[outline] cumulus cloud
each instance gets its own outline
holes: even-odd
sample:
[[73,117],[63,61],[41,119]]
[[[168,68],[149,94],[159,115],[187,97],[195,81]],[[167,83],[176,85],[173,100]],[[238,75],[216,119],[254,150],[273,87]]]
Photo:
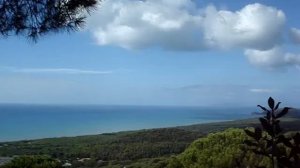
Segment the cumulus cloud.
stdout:
[[[185,50],[190,51],[239,49],[243,50],[250,63],[256,66],[272,69],[293,65],[300,66],[300,55],[283,51],[283,41],[285,33],[285,28],[286,18],[284,12],[277,8],[257,3],[247,5],[236,11],[219,9],[213,5],[202,7],[198,6],[191,0],[107,0],[101,3],[98,11],[91,16],[88,20],[87,30],[92,33],[98,45],[112,45],[122,47],[128,49],[139,49],[151,47],[159,47],[168,50]],[[300,43],[300,29],[292,28],[289,33],[292,40],[297,43]]]
[[260,50],[248,49],[245,51],[245,55],[246,55],[250,63],[251,63],[257,66],[262,67],[269,69],[275,69],[273,68],[283,67],[291,65],[294,65],[299,66],[300,64],[300,55],[295,54],[291,53],[286,53],[279,47],[275,47],[269,50]]
[[204,40],[209,43],[210,46],[214,47],[216,46],[220,48],[232,48],[239,47],[243,48],[262,49],[268,49],[279,43],[280,43],[282,37],[281,33],[285,22],[285,16],[283,12],[274,8],[255,3],[246,6],[240,10],[235,12],[230,11],[226,10],[217,10],[214,6],[210,6],[206,8],[205,12],[203,25],[204,29]]
[[290,38],[291,38],[293,42],[298,43],[300,43],[300,30],[296,28],[291,28],[290,31]]
[[260,50],[248,49],[245,51],[245,55],[246,55],[250,63],[251,63],[258,66],[265,67],[278,67],[283,66],[287,63],[284,60],[284,54],[279,47],[275,47],[269,50]]
[[[187,0],[174,1],[162,0],[143,1],[121,0],[109,0],[103,2],[99,8],[99,11],[91,17],[88,23],[88,28],[94,35],[99,45],[115,45],[127,48],[143,48],[151,46],[160,46],[171,49],[190,49],[203,48],[200,43],[201,33],[196,31],[200,29],[199,21],[200,17],[191,13],[195,12],[194,7],[194,4]],[[199,39],[195,34],[195,33],[199,35]]]
[[282,37],[281,33],[285,22],[285,16],[283,12],[275,8],[256,3],[248,5],[238,11],[218,10],[215,6],[211,5],[204,8],[197,7],[195,3],[190,0],[179,0],[175,1],[167,0],[147,0],[143,1],[127,0],[107,0],[102,3],[97,12],[89,19],[88,28],[93,34],[99,45],[114,45],[133,49],[159,46],[165,49],[174,50],[199,50],[220,48],[221,49],[239,48],[264,49],[269,49],[280,42]]

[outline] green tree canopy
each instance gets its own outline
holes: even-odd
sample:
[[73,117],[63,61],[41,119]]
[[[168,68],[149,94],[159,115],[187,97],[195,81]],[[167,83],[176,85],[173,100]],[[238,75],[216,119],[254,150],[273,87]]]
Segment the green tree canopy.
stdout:
[[65,30],[70,31],[76,30],[83,25],[86,15],[90,10],[96,6],[98,0],[0,0],[0,35],[5,37],[11,35],[23,35],[32,39],[35,40],[40,36],[47,33],[52,32],[56,32]]
[[269,165],[269,161],[268,158],[256,156],[252,151],[243,150],[243,142],[247,137],[242,129],[236,129],[232,128],[222,132],[214,133],[208,135],[207,137],[201,138],[193,142],[183,153],[178,156],[171,159],[169,166],[171,168],[181,167],[190,168],[202,168],[206,167],[219,168],[246,167],[248,166],[252,167],[264,165]]
[[0,166],[0,168],[62,168],[61,164],[59,161],[46,156],[21,156],[15,158],[9,163],[3,166]]

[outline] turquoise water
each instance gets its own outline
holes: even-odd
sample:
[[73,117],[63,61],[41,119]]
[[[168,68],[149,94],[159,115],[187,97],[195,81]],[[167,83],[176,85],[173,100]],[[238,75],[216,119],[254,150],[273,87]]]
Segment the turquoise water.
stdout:
[[75,106],[35,105],[0,105],[0,141],[6,141],[52,137],[72,136],[104,133],[131,130],[165,127],[203,123],[247,118],[251,117],[252,108],[214,108],[192,107],[166,107],[144,106]]

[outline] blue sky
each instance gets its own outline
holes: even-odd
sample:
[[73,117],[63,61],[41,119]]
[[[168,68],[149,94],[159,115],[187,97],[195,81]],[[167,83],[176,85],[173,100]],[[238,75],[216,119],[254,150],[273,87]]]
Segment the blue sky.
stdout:
[[22,37],[11,37],[0,40],[1,51],[0,58],[0,103],[59,104],[99,104],[132,105],[166,105],[189,106],[253,106],[264,103],[268,97],[272,96],[288,105],[299,107],[300,79],[300,58],[299,54],[300,34],[300,25],[297,21],[299,10],[300,2],[296,1],[214,1],[166,0],[139,1],[119,0],[106,0],[88,19],[86,27],[81,32],[52,34],[43,37],[35,44]]

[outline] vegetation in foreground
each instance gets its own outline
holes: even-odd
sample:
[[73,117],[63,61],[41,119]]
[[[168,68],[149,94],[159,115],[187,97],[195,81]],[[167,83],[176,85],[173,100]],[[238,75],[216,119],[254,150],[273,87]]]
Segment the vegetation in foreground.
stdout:
[[82,26],[84,22],[86,17],[84,12],[89,12],[93,8],[95,8],[98,1],[96,0],[58,0],[45,0],[41,1],[33,0],[28,0],[24,1],[20,0],[16,1],[10,0],[1,0],[0,3],[0,37],[6,37],[12,35],[23,35],[33,40],[37,40],[41,36],[53,32],[57,32],[65,30],[69,31],[78,30]]
[[249,147],[249,149],[258,155],[266,157],[270,159],[272,168],[279,167],[300,168],[300,159],[299,161],[300,153],[300,133],[296,133],[293,135],[290,134],[288,135],[285,134],[280,125],[280,119],[288,113],[291,108],[285,107],[279,111],[279,106],[281,102],[278,102],[275,107],[275,101],[270,97],[268,101],[269,109],[266,108],[260,105],[258,105],[263,111],[266,116],[259,118],[262,128],[256,127],[254,131],[251,131],[246,129],[245,132],[248,136],[252,138],[252,140],[245,140],[245,142]]
[[236,129],[232,128],[221,132],[209,134],[208,136],[199,139],[195,141],[182,153],[175,157],[171,158],[169,167],[175,168],[179,167],[194,168],[208,168],[212,167],[217,168],[222,168],[243,167],[247,165],[256,165],[258,166],[267,165],[268,168],[269,162],[268,158],[261,156],[257,157],[252,151],[245,149],[245,145],[243,143],[247,138],[247,136],[242,129]]

